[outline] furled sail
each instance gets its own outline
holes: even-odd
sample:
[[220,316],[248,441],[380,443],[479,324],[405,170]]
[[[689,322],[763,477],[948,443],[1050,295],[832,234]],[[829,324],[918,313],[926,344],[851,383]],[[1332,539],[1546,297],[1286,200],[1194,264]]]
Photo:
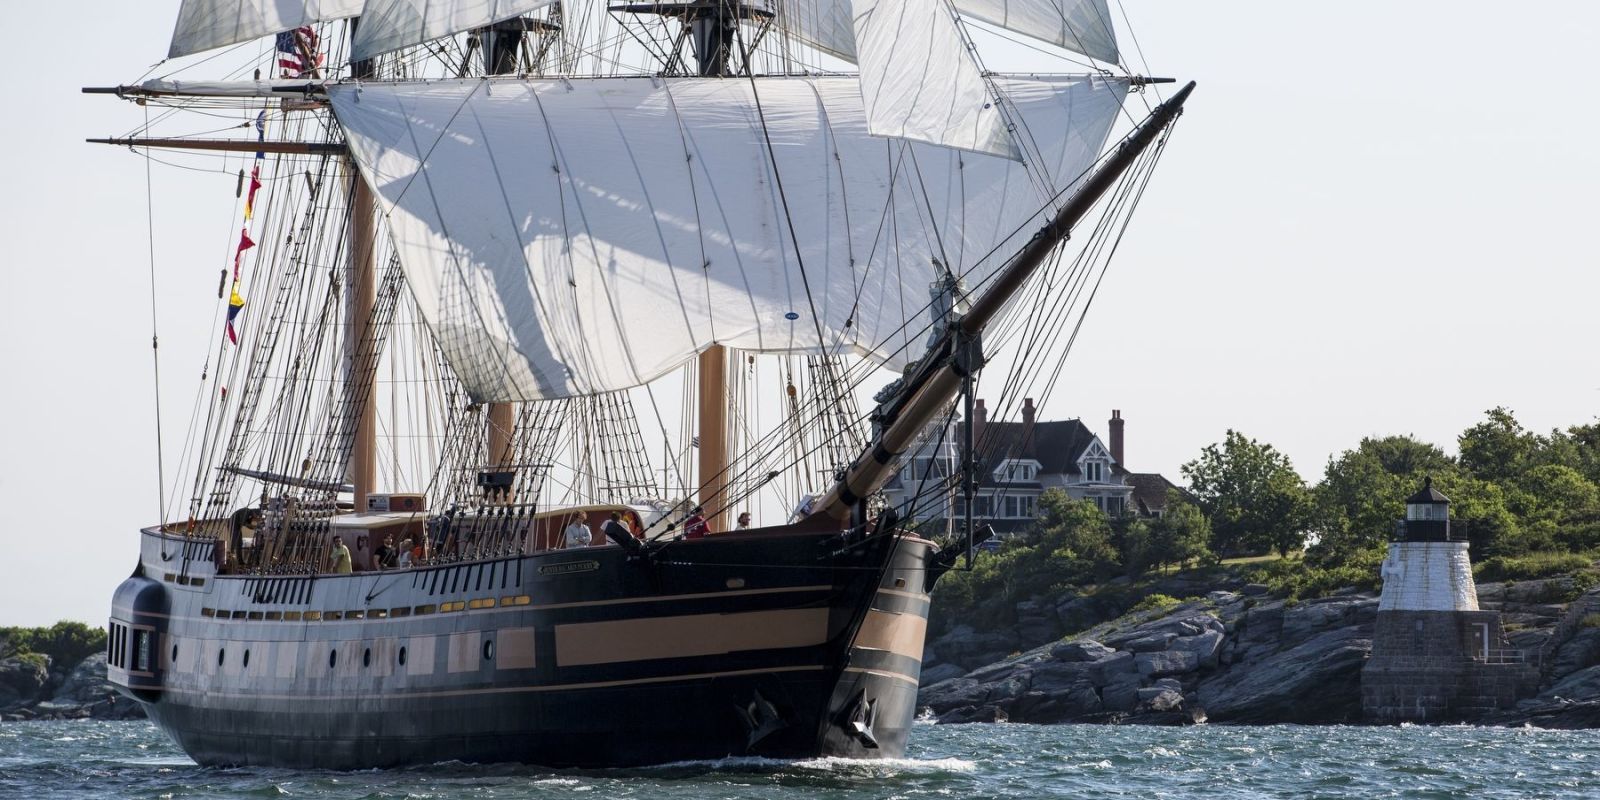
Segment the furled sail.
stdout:
[[183,0],[167,57],[173,58],[250,40],[315,23],[354,16],[361,13],[364,0]]
[[854,21],[861,86],[870,134],[907,139],[1018,159],[1022,156],[1008,131],[999,99],[967,46],[949,0],[854,0]]
[[358,60],[513,18],[552,4],[558,0],[367,0],[352,45],[352,58]]
[[670,372],[715,342],[762,352],[854,352],[898,369],[920,355],[924,346],[929,284],[942,273],[936,258],[977,287],[1039,224],[1042,176],[1049,192],[1068,188],[1098,156],[1128,87],[1123,79],[1076,77],[997,78],[1012,113],[1039,143],[1028,162],[869,136],[858,80],[846,76],[747,80],[635,78],[473,81],[330,86],[330,98],[364,180],[375,190],[416,301],[447,358],[477,400],[526,400],[586,394],[638,385]]
[[[1118,63],[1120,56],[1106,0],[952,0],[958,13],[1110,63]],[[856,61],[855,32],[851,24],[853,0],[777,0],[778,25],[795,37],[820,50],[850,61]],[[930,9],[925,7],[920,13],[926,14]]]

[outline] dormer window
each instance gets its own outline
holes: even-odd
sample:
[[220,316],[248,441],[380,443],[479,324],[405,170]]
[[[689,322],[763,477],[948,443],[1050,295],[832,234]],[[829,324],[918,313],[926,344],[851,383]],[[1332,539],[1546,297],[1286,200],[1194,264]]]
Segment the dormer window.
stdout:
[[1084,476],[1086,481],[1098,483],[1104,481],[1104,464],[1099,461],[1086,461],[1084,464]]
[[1038,473],[1041,465],[1037,461],[1030,459],[1022,459],[1018,460],[1008,459],[1001,464],[994,472],[995,479],[1002,482],[1028,482],[1037,480]]

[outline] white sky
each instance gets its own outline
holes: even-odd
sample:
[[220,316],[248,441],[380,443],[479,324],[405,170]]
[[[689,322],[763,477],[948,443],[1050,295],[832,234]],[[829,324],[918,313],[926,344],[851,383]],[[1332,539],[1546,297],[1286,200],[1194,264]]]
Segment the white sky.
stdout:
[[[1594,144],[1600,116],[1589,96],[1600,32],[1600,3],[1350,2],[1338,4],[1124,0],[1152,73],[1200,83],[1043,418],[1083,417],[1100,433],[1112,407],[1124,411],[1129,466],[1178,478],[1178,466],[1232,427],[1278,446],[1314,481],[1328,457],[1370,434],[1410,433],[1453,450],[1454,436],[1494,405],[1507,405],[1535,430],[1586,422],[1599,411],[1600,258],[1594,249],[1600,157]],[[79,87],[131,82],[164,54],[177,2],[93,2],[70,21],[54,3],[11,4],[11,96],[0,136],[5,191],[0,200],[0,492],[4,557],[0,559],[0,624],[46,624],[65,617],[103,625],[112,589],[135,565],[137,531],[157,512],[144,161],[124,150],[81,143],[86,136],[120,135],[139,123],[140,109],[110,97],[80,95]],[[164,410],[169,462],[181,448],[215,305],[216,277],[234,235],[233,177],[157,168],[154,179]],[[984,53],[991,68],[1061,69],[1024,51]]]

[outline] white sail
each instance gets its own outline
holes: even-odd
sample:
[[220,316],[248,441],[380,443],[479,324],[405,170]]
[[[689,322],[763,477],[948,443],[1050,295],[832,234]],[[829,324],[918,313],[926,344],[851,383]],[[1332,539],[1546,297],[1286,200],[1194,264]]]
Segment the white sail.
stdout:
[[854,0],[854,20],[860,81],[870,134],[907,139],[1017,159],[1022,157],[1007,128],[999,100],[967,46],[948,0]]
[[314,23],[350,17],[361,13],[364,0],[183,0],[167,57],[173,58],[250,40]]
[[[1008,29],[1108,63],[1119,63],[1120,56],[1106,0],[952,0],[960,14]],[[807,44],[846,60],[856,61],[855,33],[851,24],[853,0],[777,0],[778,25]]]
[[358,60],[513,18],[552,4],[558,0],[367,0],[352,45],[352,60]]
[[1098,156],[1127,89],[1126,81],[1085,76],[1030,79],[997,77],[1016,115],[1030,124],[1040,147],[1028,166],[997,157],[870,137],[856,78],[834,77],[748,80],[635,78],[479,81],[329,87],[334,110],[365,180],[375,189],[416,302],[451,363],[478,400],[525,400],[585,394],[634,386],[666,374],[714,343],[763,352],[854,352],[898,368],[922,353],[934,259],[947,263],[976,287],[1042,223],[1039,175],[1063,190]]
[[1120,58],[1110,14],[1106,0],[953,0],[962,14],[1089,56],[1106,63],[1118,63]]

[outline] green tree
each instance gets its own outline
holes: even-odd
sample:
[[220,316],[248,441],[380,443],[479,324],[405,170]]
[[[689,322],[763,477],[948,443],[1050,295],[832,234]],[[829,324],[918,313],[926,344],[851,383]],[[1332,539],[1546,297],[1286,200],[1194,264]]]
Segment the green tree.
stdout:
[[1475,477],[1488,481],[1501,482],[1515,479],[1528,463],[1538,447],[1538,437],[1524,429],[1514,416],[1512,411],[1503,407],[1497,407],[1486,412],[1486,419],[1464,431],[1458,439],[1461,466]]
[[1107,516],[1088,500],[1074,500],[1062,490],[1050,489],[1040,494],[1037,524],[1037,547],[1046,558],[1052,573],[1072,581],[1086,580],[1113,575],[1122,568],[1120,555],[1113,543],[1113,532]]
[[35,653],[49,656],[54,664],[70,666],[75,665],[86,657],[105,648],[106,636],[104,629],[93,628],[81,622],[63,621],[46,628],[0,628],[0,642],[4,642],[0,655],[7,656],[18,654]]
[[1309,493],[1287,456],[1271,447],[1230,429],[1222,443],[1206,446],[1199,458],[1182,466],[1182,470],[1212,529],[1211,549],[1219,555],[1260,554],[1275,550],[1284,555],[1302,546],[1310,524],[1312,505]]
[[1380,438],[1364,438],[1357,448],[1330,459],[1321,482],[1313,489],[1314,527],[1319,533],[1319,542],[1308,551],[1308,557],[1319,567],[1335,567],[1356,559],[1365,559],[1371,549],[1387,542],[1395,522],[1404,515],[1404,499],[1417,490],[1426,476],[1454,473],[1456,466],[1439,448],[1408,436],[1389,436]]

